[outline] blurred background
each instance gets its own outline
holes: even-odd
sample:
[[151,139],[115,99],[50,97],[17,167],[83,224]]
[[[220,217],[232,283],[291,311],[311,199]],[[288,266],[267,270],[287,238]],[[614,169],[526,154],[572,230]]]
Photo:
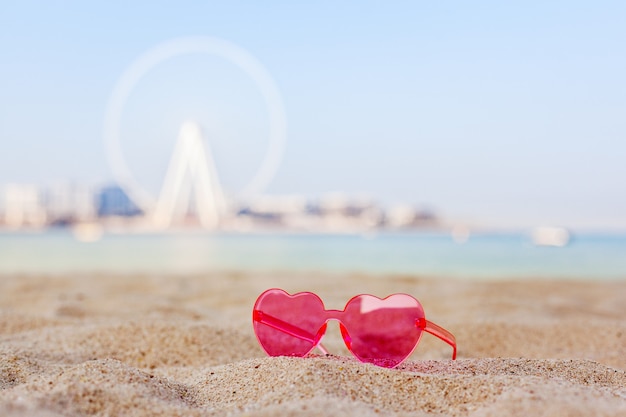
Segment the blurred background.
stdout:
[[2,1],[0,14],[0,273],[97,271],[190,273],[211,270],[299,270],[446,275],[477,278],[512,277],[622,278],[626,276],[626,118],[625,3],[603,0],[596,2],[433,2],[317,2],[311,5],[277,1],[265,2],[86,2]]

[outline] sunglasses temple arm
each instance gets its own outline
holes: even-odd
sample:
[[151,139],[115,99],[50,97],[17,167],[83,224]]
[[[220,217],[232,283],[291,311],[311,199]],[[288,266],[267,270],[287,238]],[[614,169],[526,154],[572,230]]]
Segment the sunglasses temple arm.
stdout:
[[329,355],[329,353],[324,346],[320,343],[318,343],[316,347],[325,355]]
[[456,359],[457,350],[456,341],[454,335],[445,329],[425,319],[422,319],[418,326],[423,329],[423,330],[437,337],[451,346],[453,349],[452,360]]
[[298,327],[272,316],[257,310],[255,310],[253,314],[253,319],[258,322],[264,324],[277,330],[302,340],[304,340],[316,345],[324,355],[329,353],[321,343],[316,343],[316,337],[308,332]]

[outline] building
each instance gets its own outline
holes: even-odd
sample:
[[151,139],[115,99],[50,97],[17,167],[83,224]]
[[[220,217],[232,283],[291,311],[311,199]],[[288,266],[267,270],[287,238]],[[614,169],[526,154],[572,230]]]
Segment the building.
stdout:
[[114,185],[102,187],[96,198],[97,213],[98,217],[128,217],[137,216],[143,214],[141,210],[133,203],[121,187]]
[[42,193],[42,201],[45,209],[48,224],[55,226],[63,226],[70,225],[75,223],[92,221],[96,215],[96,201],[93,188],[88,186],[72,184],[73,183],[55,183],[45,189]]
[[41,228],[46,224],[47,218],[45,209],[42,203],[41,194],[40,190],[37,186],[28,184],[7,184],[4,190],[4,224],[10,228]]

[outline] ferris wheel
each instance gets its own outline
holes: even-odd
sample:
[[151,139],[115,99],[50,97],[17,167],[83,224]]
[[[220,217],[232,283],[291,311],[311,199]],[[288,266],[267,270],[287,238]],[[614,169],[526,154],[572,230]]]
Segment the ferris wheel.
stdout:
[[230,62],[242,70],[253,81],[263,98],[269,116],[269,142],[259,168],[239,193],[239,197],[250,197],[261,193],[273,179],[282,159],[286,143],[286,117],[283,102],[278,88],[267,70],[256,58],[244,49],[230,42],[212,37],[187,37],[172,40],[159,44],[142,54],[129,65],[117,82],[107,104],[104,123],[104,139],[107,158],[116,182],[143,211],[152,217],[158,227],[169,227],[176,212],[176,203],[182,196],[188,200],[190,189],[194,187],[198,218],[205,228],[213,228],[218,225],[220,216],[225,207],[223,194],[210,150],[203,140],[200,126],[191,120],[183,123],[161,192],[158,196],[150,192],[137,180],[122,151],[121,131],[121,118],[130,94],[142,78],[161,63],[187,54],[206,54],[216,56]]

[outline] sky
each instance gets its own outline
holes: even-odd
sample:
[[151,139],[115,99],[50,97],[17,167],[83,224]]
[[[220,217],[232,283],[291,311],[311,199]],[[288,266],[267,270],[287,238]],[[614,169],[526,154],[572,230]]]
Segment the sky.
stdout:
[[[63,182],[106,185],[114,178],[105,154],[103,135],[106,106],[120,77],[137,58],[155,46],[176,38],[206,36],[227,41],[245,50],[263,65],[280,91],[287,121],[287,143],[282,161],[266,192],[270,194],[302,194],[316,198],[332,191],[372,198],[386,205],[404,203],[432,209],[452,221],[494,227],[524,228],[539,225],[557,225],[583,230],[626,230],[626,13],[623,1],[427,2],[306,2],[118,1],[97,2],[1,0],[0,13],[0,184]],[[120,134],[124,157],[141,186],[156,193],[161,183],[182,121],[191,119],[202,125],[223,185],[235,194],[254,177],[269,144],[268,109],[258,86],[245,71],[223,57],[206,53],[177,56],[154,67],[136,85],[124,106]]]

